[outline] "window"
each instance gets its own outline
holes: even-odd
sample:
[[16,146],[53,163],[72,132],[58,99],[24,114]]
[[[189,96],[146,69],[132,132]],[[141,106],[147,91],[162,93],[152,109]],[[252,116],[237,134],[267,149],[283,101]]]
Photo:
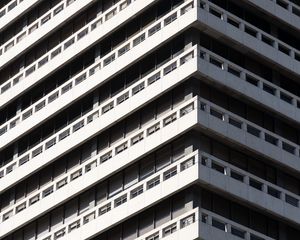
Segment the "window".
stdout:
[[177,167],[176,166],[174,167],[169,170],[165,172],[164,173],[164,180],[166,180],[176,175],[177,173]]
[[7,220],[8,219],[13,215],[13,211],[10,211],[4,214],[3,215],[3,221]]
[[143,193],[143,186],[142,185],[138,187],[131,191],[131,198],[134,198],[142,193]]
[[78,170],[73,173],[72,172],[70,179],[71,177],[71,181],[72,181],[76,179],[82,175],[82,169],[80,169]]
[[159,176],[158,176],[153,179],[147,182],[147,189],[150,189],[159,184],[160,182]]
[[133,145],[137,143],[142,140],[143,140],[143,133],[141,133],[137,135],[131,139],[131,144]]
[[62,229],[58,231],[54,234],[54,238],[55,240],[60,238],[64,236],[65,234],[65,228]]
[[163,236],[165,237],[175,232],[177,228],[176,223],[173,224],[163,229]]
[[100,162],[103,163],[112,157],[112,152],[111,151],[105,154],[100,157]]
[[80,227],[80,220],[78,220],[73,223],[69,225],[69,232],[70,232]]
[[191,158],[187,160],[182,163],[181,164],[181,171],[183,171],[190,167],[194,165],[194,158]]
[[111,206],[110,203],[104,206],[99,209],[99,216],[104,214],[111,210]]
[[126,202],[127,202],[127,195],[126,194],[120,197],[115,200],[115,207],[117,207],[121,205]]
[[50,225],[49,219],[50,221],[49,215],[47,215],[43,217],[39,219],[38,218],[37,225],[37,237],[39,238],[43,235],[47,233],[48,233]]
[[88,172],[97,166],[97,161],[94,161],[90,163],[85,166],[85,172]]
[[159,233],[157,233],[159,232],[155,233],[147,237],[146,236],[146,240],[158,240],[159,238]]
[[138,182],[138,165],[137,165],[130,167],[125,170],[124,173],[124,189],[126,189]]
[[78,199],[76,198],[68,202],[65,206],[64,221],[67,222],[73,218],[78,215]]
[[117,147],[116,148],[116,154],[118,154],[127,149],[128,145],[127,147],[127,142],[126,142],[122,144]]
[[85,224],[91,221],[95,218],[95,213],[93,212],[85,216],[83,220],[83,224]]
[[124,221],[123,228],[123,240],[133,240],[137,238],[138,220],[137,222],[138,218],[136,217],[130,219],[125,222]]
[[96,205],[97,205],[105,201],[105,199],[106,201],[108,197],[107,188],[107,182],[103,182],[105,183],[99,184],[96,186]]
[[23,203],[16,207],[16,213],[18,213],[25,209],[26,207],[26,202]]
[[53,186],[50,187],[43,191],[43,198],[49,195],[53,192]]
[[169,200],[165,200],[165,201],[161,203],[161,204],[157,206],[155,211],[156,219],[155,223],[156,227],[158,227],[171,220],[171,213],[170,202]]
[[29,205],[32,205],[38,201],[39,201],[39,195],[37,195],[33,197],[29,200]]
[[192,216],[189,216],[181,220],[181,228],[183,228],[193,223],[194,223],[194,215],[190,215]]
[[[152,209],[150,209],[140,214],[139,219],[139,236],[141,236],[154,229],[154,213]],[[157,239],[155,238],[151,238],[152,234],[150,237],[149,235],[149,240],[152,239]]]
[[159,171],[170,164],[171,162],[171,147],[172,146],[168,145],[167,146],[163,148],[158,151],[157,151],[156,155],[157,159],[156,160],[156,171]]
[[109,179],[109,198],[113,196],[122,191],[123,187],[123,177],[121,173],[118,174],[114,176]]
[[140,166],[140,180],[142,180],[149,176],[153,174],[155,170],[155,165],[154,156],[152,155],[141,161]]
[[79,214],[81,214],[86,211],[95,206],[95,193],[94,189],[92,189],[85,193],[81,195],[80,194],[79,203]]

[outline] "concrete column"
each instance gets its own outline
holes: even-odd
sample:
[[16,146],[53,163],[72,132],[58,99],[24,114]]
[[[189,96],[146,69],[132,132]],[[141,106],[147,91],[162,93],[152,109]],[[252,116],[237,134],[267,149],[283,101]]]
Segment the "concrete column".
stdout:
[[248,232],[246,232],[245,237],[246,240],[250,240],[250,233]]
[[268,191],[267,185],[265,184],[263,184],[262,187],[262,191],[265,193],[269,192]]
[[278,50],[279,46],[277,41],[274,41],[273,43],[273,47]]
[[290,50],[289,56],[290,54],[291,58],[295,59],[295,51],[294,50]]
[[228,123],[229,121],[229,115],[225,113],[224,115],[223,113],[223,120],[222,118],[223,121]]
[[261,32],[257,32],[256,36],[258,40],[262,41],[260,40],[262,40],[262,36]]
[[263,89],[263,83],[264,82],[260,81],[258,83],[258,88]]
[[249,185],[250,180],[249,176],[245,176],[244,179],[244,183],[247,185]]
[[227,22],[227,14],[225,13],[223,13],[221,17],[222,20],[226,22]]
[[246,74],[243,70],[243,73],[242,71],[240,77],[242,80],[246,80]]
[[231,174],[231,169],[229,167],[225,167],[224,172],[224,173],[226,176],[230,176]]
[[262,131],[260,131],[259,134],[259,138],[264,140],[265,138],[265,133]]

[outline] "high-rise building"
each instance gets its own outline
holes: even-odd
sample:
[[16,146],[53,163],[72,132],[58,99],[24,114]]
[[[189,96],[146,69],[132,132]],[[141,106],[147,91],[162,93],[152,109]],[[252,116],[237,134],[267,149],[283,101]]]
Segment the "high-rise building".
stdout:
[[191,240],[300,240],[300,0],[1,0],[0,5],[0,240],[52,240],[61,239],[126,240]]

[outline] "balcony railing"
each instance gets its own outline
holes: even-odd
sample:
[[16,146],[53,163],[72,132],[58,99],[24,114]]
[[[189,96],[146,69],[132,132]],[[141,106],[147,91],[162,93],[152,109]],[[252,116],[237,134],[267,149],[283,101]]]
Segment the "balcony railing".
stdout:
[[0,56],[12,48],[18,43],[20,42],[36,30],[42,26],[63,10],[67,8],[69,5],[76,1],[77,0],[62,0],[61,2],[57,4],[40,17],[32,23],[29,25],[19,33],[14,36],[10,39],[5,42],[0,49]]
[[[140,185],[142,190],[138,196],[132,196],[132,192],[137,188],[135,185],[125,191],[118,194],[112,198],[89,210],[89,211],[85,212],[84,216],[78,216],[67,223],[62,227],[57,228],[52,231],[53,233],[45,239],[49,240],[52,239],[57,239],[57,235],[65,235],[85,224],[101,216],[110,211],[112,211],[116,208],[124,204],[132,199],[141,195],[145,192],[163,183],[173,177],[180,174],[187,169],[185,166],[187,161],[192,163],[187,167],[198,167],[198,162],[195,162],[195,158],[191,158],[184,161],[182,160],[171,165],[167,168],[168,170],[165,169],[152,175],[150,181],[149,178],[145,179],[136,185]],[[174,174],[168,178],[164,177],[174,168],[176,169]],[[159,179],[154,186],[149,184],[155,179]],[[74,225],[78,226],[74,229],[72,229],[73,224]],[[164,236],[168,235],[166,232],[161,234],[165,235]],[[187,214],[188,217],[191,214]],[[163,230],[167,228],[163,227]]]
[[240,224],[232,221],[219,215],[207,210],[203,209],[200,210],[200,216],[202,224],[206,224],[211,226],[226,233],[242,239],[251,240],[276,240],[256,231]]
[[299,208],[300,196],[297,195],[283,188],[269,182],[252,174],[233,165],[202,151],[200,154],[201,161],[201,165],[214,170],[226,176],[236,180],[249,186],[255,189],[278,199],[285,203],[293,206]]
[[298,17],[300,17],[300,6],[295,4],[290,1],[286,0],[268,0],[279,6],[283,8],[288,11],[294,15]]
[[170,111],[166,113],[158,119],[144,126],[140,129],[132,133],[127,137],[123,140],[119,141],[109,148],[102,151],[80,165],[74,168],[69,172],[56,179],[56,180],[44,186],[40,189],[34,192],[33,192],[21,201],[7,208],[2,215],[2,221],[6,220],[37,202],[48,196],[54,192],[78,178],[95,169],[100,166],[105,162],[111,159],[113,160],[115,156],[128,149],[132,146],[164,128],[173,122],[181,118],[194,110],[197,106],[197,97],[193,98],[181,104],[177,107]]
[[[131,200],[136,198],[140,196],[147,191],[156,187],[174,177],[181,174],[181,173],[190,168],[198,168],[198,151],[195,151],[165,167],[158,172],[152,174],[112,197],[103,202],[76,216],[66,222],[62,226],[51,229],[51,235],[42,239],[56,239],[61,236],[65,236],[65,235],[98,218],[102,216],[106,213],[115,209]],[[71,177],[71,175],[67,177]]]
[[0,9],[0,18],[1,18],[5,15],[10,11],[13,9],[22,2],[25,0],[11,0],[10,2]]
[[[67,126],[55,134],[49,137],[33,149],[24,153],[9,163],[9,166],[3,166],[0,170],[0,178],[3,177],[34,158],[40,154],[74,133],[81,128],[82,128],[101,116],[105,114],[112,109],[119,106],[122,103],[133,96],[147,88],[156,81],[161,80],[172,71],[180,67],[188,61],[196,56],[197,52],[196,47],[187,50],[168,62],[163,65],[159,68],[138,81],[129,88],[124,90],[112,98],[108,100],[101,104],[96,108],[87,113],[73,123]],[[74,87],[76,84],[76,79],[73,79]]]
[[200,52],[199,54],[200,58],[220,69],[229,73],[238,78],[242,81],[246,82],[252,86],[254,86],[263,91],[274,96],[275,97],[293,106],[297,109],[300,109],[300,97],[293,94],[272,83],[253,73],[239,66],[220,56],[200,46]]
[[204,10],[210,14],[227,23],[252,37],[256,38],[263,43],[273,48],[295,60],[300,62],[300,51],[287,44],[273,36],[265,32],[249,23],[242,19],[232,14],[220,7],[212,3],[207,0],[200,0],[200,8]]
[[300,146],[284,138],[257,125],[235,114],[228,111],[213,103],[206,100],[207,99],[200,98],[200,109],[210,115],[239,129],[244,131],[253,136],[283,150],[288,153],[295,155],[299,158],[300,151]]
[[194,208],[196,209],[191,210],[176,218],[170,221],[147,233],[140,237],[136,238],[136,240],[154,240],[161,239],[170,235],[178,231],[195,223],[198,223],[199,219],[199,208]]
[[[60,97],[65,93],[82,82],[95,74],[100,69],[104,68],[116,59],[122,56],[128,52],[133,48],[137,46],[142,42],[154,35],[153,29],[156,29],[156,32],[158,32],[163,28],[168,25],[173,21],[174,21],[192,8],[193,8],[193,1],[190,0],[184,4],[179,6],[175,9],[162,18],[153,23],[140,33],[132,37],[113,51],[109,53],[103,57],[99,59],[93,64],[86,69],[76,75],[66,82],[61,86],[48,94],[31,106],[30,106],[22,111],[20,113],[7,123],[2,124],[0,127],[0,136],[7,132],[8,130],[13,128],[17,125]],[[123,2],[120,2],[121,5],[127,1]]]
[[19,83],[22,79],[23,80],[38,69],[48,64],[56,57],[62,53],[72,45],[84,38],[97,28],[98,28],[103,24],[108,21],[113,17],[123,10],[130,4],[135,0],[124,0],[119,2],[98,16],[92,21],[80,29],[57,46],[53,48],[53,49],[42,56],[34,62],[16,74],[7,81],[0,86],[0,94],[2,94],[12,87]]

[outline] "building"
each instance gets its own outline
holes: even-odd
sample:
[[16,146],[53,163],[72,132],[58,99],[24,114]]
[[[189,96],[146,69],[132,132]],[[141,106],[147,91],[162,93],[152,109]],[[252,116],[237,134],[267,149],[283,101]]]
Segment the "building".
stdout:
[[0,240],[32,239],[51,240],[57,239],[138,240],[176,239],[231,240],[299,240],[300,230],[300,6],[299,0],[1,0],[0,5],[0,231]]

